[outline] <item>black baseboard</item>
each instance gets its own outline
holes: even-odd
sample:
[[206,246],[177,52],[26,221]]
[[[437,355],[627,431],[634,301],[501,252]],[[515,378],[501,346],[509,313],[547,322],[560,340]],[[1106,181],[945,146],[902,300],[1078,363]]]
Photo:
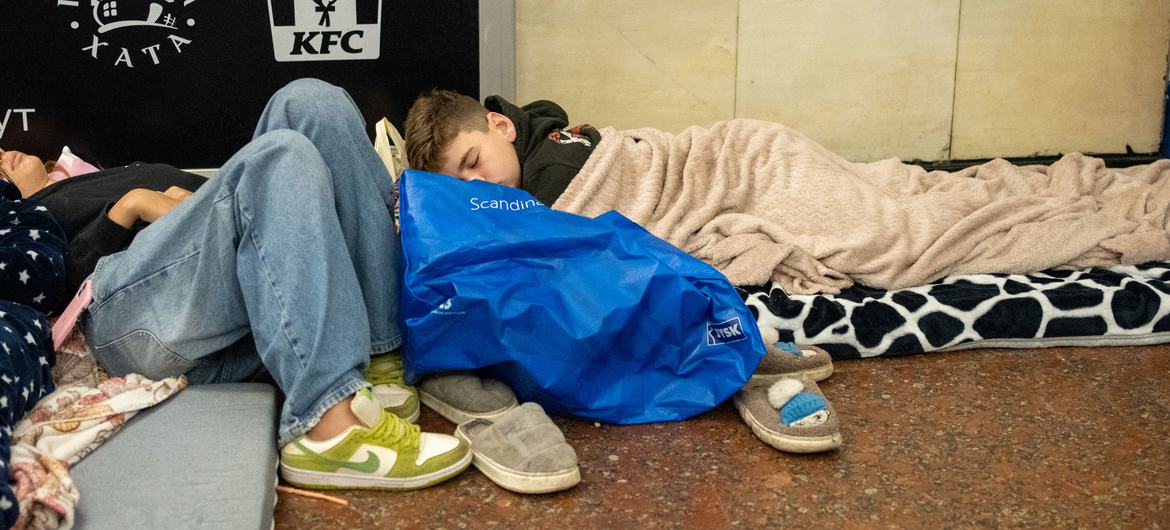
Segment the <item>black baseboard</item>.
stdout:
[[[1092,156],[1104,160],[1107,167],[1119,168],[1147,164],[1166,157],[1158,153],[1142,154],[1132,153],[1128,154],[1088,154]],[[926,161],[914,160],[907,163],[921,166],[928,170],[936,170],[955,171],[990,161],[992,159],[972,159],[969,160]],[[1050,165],[1060,158],[1060,154],[1055,156],[1004,158],[1015,165]]]

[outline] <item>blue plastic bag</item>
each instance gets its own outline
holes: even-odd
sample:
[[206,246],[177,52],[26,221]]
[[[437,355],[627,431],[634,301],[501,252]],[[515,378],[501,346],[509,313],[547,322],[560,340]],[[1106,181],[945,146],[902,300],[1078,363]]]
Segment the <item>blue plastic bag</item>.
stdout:
[[399,180],[404,271],[401,310],[406,332],[405,365],[408,383],[432,372],[472,369],[507,383],[522,401],[536,401],[551,413],[616,424],[682,420],[715,407],[747,383],[766,350],[752,315],[723,274],[658,238],[614,211],[593,219],[549,209],[524,191],[482,182],[462,182],[450,177],[407,170]]

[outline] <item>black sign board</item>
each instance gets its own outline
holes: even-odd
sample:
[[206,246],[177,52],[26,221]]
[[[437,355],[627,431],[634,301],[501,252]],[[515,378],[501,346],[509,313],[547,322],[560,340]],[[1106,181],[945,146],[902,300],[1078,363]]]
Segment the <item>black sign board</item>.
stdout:
[[410,104],[419,93],[433,87],[451,88],[477,98],[479,87],[479,43],[477,1],[308,0],[8,0],[0,26],[0,146],[52,159],[65,144],[85,160],[107,167],[137,161],[163,162],[184,168],[217,167],[250,139],[254,125],[269,95],[289,81],[303,77],[317,77],[348,89],[370,124],[385,115],[400,128]]

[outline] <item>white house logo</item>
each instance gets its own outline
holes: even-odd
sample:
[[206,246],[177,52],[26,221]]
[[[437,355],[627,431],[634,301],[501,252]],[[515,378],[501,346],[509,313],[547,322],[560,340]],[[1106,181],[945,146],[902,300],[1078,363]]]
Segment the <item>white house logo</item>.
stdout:
[[58,7],[66,9],[69,14],[69,28],[90,35],[82,49],[94,59],[120,67],[133,68],[144,65],[158,65],[169,58],[183,53],[192,40],[184,32],[195,25],[195,19],[190,16],[187,8],[197,0],[56,0]]
[[273,45],[275,59],[280,62],[376,59],[380,56],[380,28],[382,0],[268,0]]

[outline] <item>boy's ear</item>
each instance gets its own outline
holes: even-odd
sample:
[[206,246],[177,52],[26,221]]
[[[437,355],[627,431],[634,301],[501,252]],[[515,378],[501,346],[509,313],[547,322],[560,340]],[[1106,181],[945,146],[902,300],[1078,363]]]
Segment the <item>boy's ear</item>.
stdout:
[[488,112],[487,119],[490,127],[498,130],[503,133],[509,142],[514,142],[516,138],[517,132],[514,123],[506,116],[497,112]]

